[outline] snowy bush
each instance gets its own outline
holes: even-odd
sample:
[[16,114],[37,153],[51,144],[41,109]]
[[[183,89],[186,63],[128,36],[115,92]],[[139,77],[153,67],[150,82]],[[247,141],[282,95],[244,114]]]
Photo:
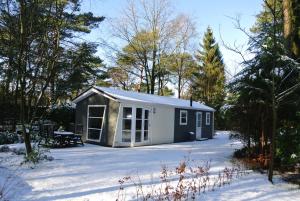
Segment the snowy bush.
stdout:
[[17,147],[15,148],[11,148],[10,151],[17,155],[25,155],[26,153],[26,149],[23,147]]
[[48,156],[47,154],[49,151],[49,149],[44,149],[46,148],[41,149],[37,146],[34,146],[32,151],[29,155],[25,155],[24,161],[20,164],[32,163],[31,164],[35,165],[40,162],[45,160],[48,161],[52,161],[54,158],[52,156]]
[[5,145],[1,146],[0,147],[0,152],[9,152],[10,150],[9,146]]
[[19,139],[17,134],[16,133],[4,132],[0,132],[0,145],[6,144],[10,144],[18,142]]

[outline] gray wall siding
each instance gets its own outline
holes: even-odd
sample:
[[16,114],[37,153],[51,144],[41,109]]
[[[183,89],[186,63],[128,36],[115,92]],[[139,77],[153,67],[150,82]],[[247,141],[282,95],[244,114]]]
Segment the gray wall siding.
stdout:
[[81,124],[83,125],[83,140],[87,142],[87,113],[88,105],[106,105],[105,118],[105,120],[103,124],[102,133],[100,142],[98,142],[98,144],[105,145],[112,145],[112,142],[115,131],[115,127],[116,123],[112,120],[114,118],[111,118],[118,115],[114,113],[119,111],[114,108],[118,108],[118,103],[98,94],[94,94],[90,96],[81,101],[76,104],[76,125]]
[[[202,125],[203,125],[202,128],[202,136],[203,138],[207,138],[211,139],[213,136],[212,130],[214,118],[213,116],[213,112],[203,112]],[[206,113],[211,113],[210,118],[211,116],[210,125],[206,125]]]
[[[212,113],[211,116],[211,121],[210,125],[206,125],[205,119],[206,117],[206,111],[196,110],[187,109],[175,108],[175,113],[174,132],[174,142],[181,142],[188,141],[189,139],[189,132],[192,132],[196,133],[196,117],[195,115],[197,111],[198,111],[202,112],[203,116],[202,117],[202,137],[207,138],[212,138],[212,124],[213,126],[212,120],[213,122]],[[187,110],[188,112],[188,120],[187,125],[180,125],[180,110]]]
[[107,144],[108,146],[112,146],[113,144],[114,138],[116,133],[116,129],[118,117],[120,103],[110,100],[109,101],[109,115],[107,119],[108,121],[108,127]]

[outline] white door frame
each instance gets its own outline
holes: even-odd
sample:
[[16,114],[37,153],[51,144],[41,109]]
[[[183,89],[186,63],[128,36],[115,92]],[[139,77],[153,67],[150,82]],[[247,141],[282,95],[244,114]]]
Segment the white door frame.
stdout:
[[[201,139],[202,137],[202,127],[203,113],[199,111],[196,112],[196,116],[195,120],[196,119],[195,126],[196,128],[195,127],[196,133],[196,139]],[[200,116],[200,123],[199,120],[199,114]],[[200,125],[198,123],[199,121]]]
[[[96,142],[100,142],[102,134],[104,122],[105,121],[106,109],[106,105],[88,105],[87,112],[87,130],[86,134],[87,140]],[[90,107],[103,107],[104,109],[102,120],[102,122],[101,129],[89,128],[89,111]],[[99,138],[98,140],[93,139],[89,139],[88,135],[89,129],[99,130],[100,131]]]
[[[152,119],[151,107],[147,106],[138,105],[126,104],[122,104],[122,106],[120,106],[121,115],[120,116],[121,123],[120,126],[120,141],[121,145],[130,146],[132,147],[136,145],[141,145],[148,144],[150,143],[151,135],[151,127],[150,127]],[[132,108],[131,128],[131,142],[124,142],[122,141],[123,129],[123,109],[124,107],[128,107]],[[138,108],[142,108],[142,125],[141,138],[141,142],[135,142],[136,128],[136,109]],[[145,115],[145,111],[148,110],[148,139],[146,140],[144,140],[144,131]]]
[[[150,123],[151,119],[150,121],[151,115],[151,109],[148,107],[141,106],[141,107],[138,106],[134,109],[141,108],[142,110],[142,123],[141,127],[142,125],[141,134],[141,142],[136,142],[135,139],[136,131],[136,127],[134,127],[134,133],[133,138],[134,136],[134,140],[133,144],[136,145],[134,144],[138,145],[142,145],[145,144],[149,142],[150,128]],[[146,141],[144,138],[144,132],[145,120],[149,121],[148,122],[148,138]],[[148,110],[148,119],[145,119],[145,111]],[[136,121],[136,115],[134,118],[134,121]]]

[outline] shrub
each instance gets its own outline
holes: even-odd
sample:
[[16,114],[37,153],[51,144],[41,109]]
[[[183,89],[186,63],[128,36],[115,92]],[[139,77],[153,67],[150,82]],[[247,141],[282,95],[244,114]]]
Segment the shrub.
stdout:
[[233,154],[234,159],[235,158],[240,158],[238,159],[243,158],[247,157],[247,151],[248,151],[247,147],[243,147],[243,148],[235,150]]
[[214,191],[225,185],[229,185],[234,178],[238,178],[248,173],[239,163],[233,163],[233,168],[225,168],[216,174],[211,171],[210,162],[207,162],[202,165],[196,164],[195,161],[185,158],[185,160],[180,162],[175,169],[170,169],[164,165],[162,167],[160,176],[157,184],[143,184],[140,177],[137,175],[123,177],[123,178],[119,180],[119,189],[116,200],[118,201],[125,200],[128,193],[127,188],[132,185],[135,191],[135,196],[129,199],[134,200],[198,200],[201,195],[202,194],[208,191]]
[[54,108],[49,112],[48,119],[49,119],[54,122],[56,122],[59,126],[63,126],[64,128],[68,129],[69,125],[70,122],[74,122],[75,120],[75,109],[67,105],[66,106],[62,106]]
[[26,149],[24,147],[20,147],[18,148],[11,148],[11,152],[12,152],[17,155],[25,155],[26,153]]
[[300,124],[296,127],[293,126],[286,123],[287,124],[280,128],[279,134],[277,139],[276,160],[281,165],[288,166],[292,166],[300,162]]
[[10,150],[9,146],[5,145],[4,145],[0,147],[0,152],[9,152]]
[[4,132],[0,132],[0,145],[7,144],[11,144],[15,143],[19,141],[18,135],[16,133]]
[[34,165],[35,165],[40,162],[45,160],[50,161],[52,161],[54,158],[52,156],[48,156],[46,153],[50,151],[47,149],[41,149],[38,147],[34,146],[32,151],[29,155],[25,155],[24,160],[21,164],[32,163]]

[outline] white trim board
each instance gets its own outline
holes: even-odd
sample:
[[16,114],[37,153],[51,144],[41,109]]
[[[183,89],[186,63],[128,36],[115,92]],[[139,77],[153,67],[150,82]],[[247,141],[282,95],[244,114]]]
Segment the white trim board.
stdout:
[[[88,141],[99,142],[100,144],[101,140],[101,139],[103,131],[103,126],[106,119],[105,120],[106,110],[106,105],[88,105],[87,110],[87,123],[86,130],[87,128],[86,133],[86,138]],[[102,118],[102,122],[101,129],[89,128],[89,111],[90,107],[103,107],[104,109]],[[99,135],[99,139],[98,140],[92,139],[90,139],[88,138],[89,134],[88,136],[89,129],[100,130],[101,130]],[[95,118],[97,117],[93,117],[91,118]],[[100,116],[99,118],[101,118]]]

